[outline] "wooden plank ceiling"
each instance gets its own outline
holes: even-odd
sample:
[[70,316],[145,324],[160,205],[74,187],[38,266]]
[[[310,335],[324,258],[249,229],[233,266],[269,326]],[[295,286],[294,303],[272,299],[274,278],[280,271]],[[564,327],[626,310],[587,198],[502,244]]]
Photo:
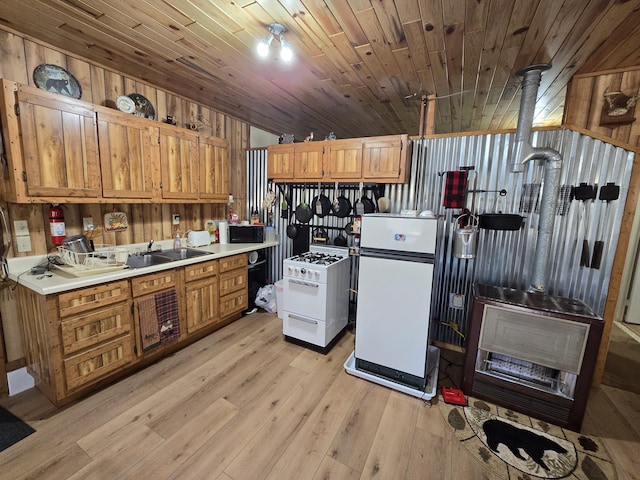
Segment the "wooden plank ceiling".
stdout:
[[[418,134],[422,94],[435,95],[436,133],[447,133],[516,127],[519,104],[519,81],[516,70],[535,63],[552,63],[552,67],[543,77],[536,109],[535,125],[560,125],[562,118],[567,84],[574,74],[640,66],[640,0],[175,0],[0,0],[0,23],[13,30],[206,105],[271,132],[295,134],[298,140],[313,131],[317,140],[334,131],[339,138],[401,133]],[[294,59],[287,64],[278,58],[280,43],[275,39],[265,60],[255,54],[258,41],[267,37],[269,23],[278,22],[286,28],[285,38],[294,51]]]

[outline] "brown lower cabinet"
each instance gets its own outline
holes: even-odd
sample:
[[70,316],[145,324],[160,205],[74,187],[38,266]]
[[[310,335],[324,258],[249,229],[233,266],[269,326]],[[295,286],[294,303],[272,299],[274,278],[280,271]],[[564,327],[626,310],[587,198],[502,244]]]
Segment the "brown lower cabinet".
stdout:
[[[59,406],[81,397],[157,360],[168,354],[189,344],[238,318],[248,305],[247,276],[247,254],[241,254],[52,295],[41,295],[21,285],[16,289],[29,373],[34,377],[36,386],[52,403]],[[154,310],[163,314],[157,317],[166,321],[158,326],[158,340],[148,337],[154,333],[147,329]]]

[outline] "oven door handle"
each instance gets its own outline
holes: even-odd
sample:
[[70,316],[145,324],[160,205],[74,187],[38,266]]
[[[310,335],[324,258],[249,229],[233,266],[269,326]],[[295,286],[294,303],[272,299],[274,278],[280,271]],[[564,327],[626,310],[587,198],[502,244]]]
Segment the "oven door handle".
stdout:
[[318,321],[309,319],[302,317],[289,313],[289,318],[305,322],[310,324],[317,325],[318,323]]
[[306,286],[315,288],[319,288],[319,285],[317,284],[306,282],[298,280],[290,279],[289,281],[296,284]]

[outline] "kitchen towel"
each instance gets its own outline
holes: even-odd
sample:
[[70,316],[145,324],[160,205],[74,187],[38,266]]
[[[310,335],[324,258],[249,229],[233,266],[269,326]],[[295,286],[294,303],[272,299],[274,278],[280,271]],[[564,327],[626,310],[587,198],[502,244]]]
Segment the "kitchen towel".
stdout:
[[443,206],[446,208],[464,208],[464,204],[467,184],[467,171],[462,170],[460,171],[450,171],[446,172],[445,188],[443,202]]
[[158,325],[158,317],[156,311],[156,303],[154,295],[149,296],[138,299],[138,310],[142,348],[144,352],[160,344],[160,335]]
[[165,291],[155,295],[155,304],[157,316],[157,327],[159,331],[160,339],[160,343],[166,343],[178,339],[180,335],[180,327],[178,315],[178,306],[176,289]]

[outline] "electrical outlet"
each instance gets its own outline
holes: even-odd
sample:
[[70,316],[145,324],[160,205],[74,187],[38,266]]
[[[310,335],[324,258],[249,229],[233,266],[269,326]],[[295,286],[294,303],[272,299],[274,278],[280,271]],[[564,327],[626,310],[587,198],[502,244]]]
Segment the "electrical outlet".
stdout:
[[30,232],[29,233],[28,222],[25,220],[15,220],[14,223],[14,227],[15,235],[18,236],[28,236]]
[[20,236],[16,237],[17,250],[21,253],[24,252],[30,252],[32,250],[30,236],[26,235],[27,236]]
[[176,213],[174,213],[172,217],[173,223],[173,225],[179,225],[180,221],[180,215]]
[[463,294],[451,293],[450,295],[449,304],[450,308],[459,309],[464,309],[465,296]]
[[94,230],[94,224],[93,219],[91,215],[88,215],[83,217],[83,230],[86,232],[90,232]]

